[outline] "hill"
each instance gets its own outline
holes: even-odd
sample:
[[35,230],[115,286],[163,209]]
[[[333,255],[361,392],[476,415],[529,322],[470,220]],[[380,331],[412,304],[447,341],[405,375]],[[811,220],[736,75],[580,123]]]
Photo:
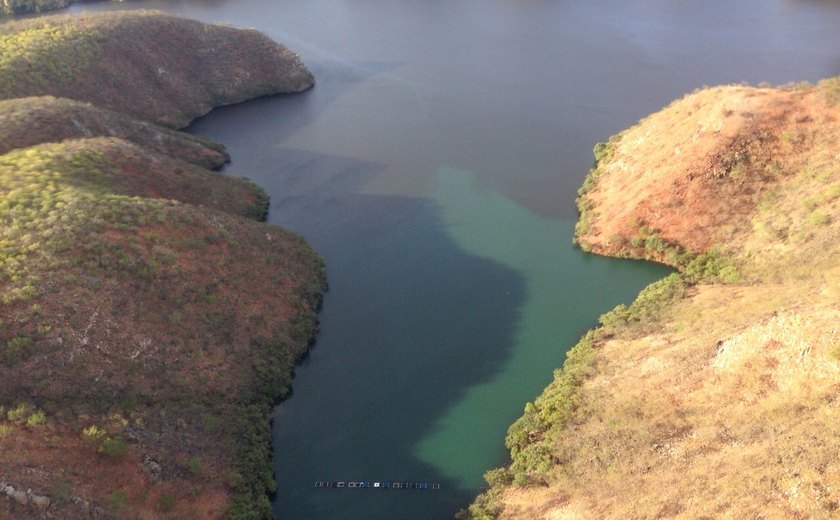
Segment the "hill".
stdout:
[[491,488],[461,515],[470,518],[832,518],[840,505],[835,417],[840,371],[838,234],[840,214],[840,94],[840,79],[829,79],[815,87],[759,88],[732,86],[705,89],[689,95],[595,148],[597,163],[581,190],[578,241],[583,248],[604,254],[661,260],[681,271],[645,289],[630,307],[621,306],[601,317],[601,327],[584,336],[550,385],[507,433],[512,465],[487,473]]
[[[246,495],[255,506],[264,500],[269,482],[248,482],[264,478],[269,460],[246,451],[268,449],[247,436],[266,435],[265,415],[273,399],[285,392],[294,360],[307,349],[324,276],[318,258],[297,235],[235,215],[257,214],[239,199],[258,190],[253,185],[196,169],[150,152],[114,138],[39,145],[0,156],[0,217],[6,224],[2,229],[0,287],[3,320],[0,363],[2,482],[49,497],[53,514],[78,515],[83,503],[113,514],[171,512],[181,518],[221,517],[233,497]],[[138,164],[151,161],[162,166],[138,174]]]
[[302,91],[312,86],[314,78],[295,54],[257,31],[220,26],[213,26],[152,11],[131,11],[74,16],[60,15],[11,21],[0,26],[0,99],[49,95],[82,101],[174,128],[180,128],[215,107],[265,95]]
[[[181,126],[213,106],[275,91],[311,85],[311,75],[291,53],[254,32],[215,27],[152,13],[33,19],[0,26],[0,77],[0,142],[0,518],[272,518],[268,496],[273,490],[268,416],[275,401],[286,394],[295,361],[306,351],[316,326],[316,312],[325,284],[323,264],[300,236],[263,222],[269,197],[255,184],[211,171],[229,159],[221,146],[138,118]],[[182,67],[173,75],[143,76],[139,71],[162,70],[160,65]]]
[[222,145],[188,134],[174,131],[109,110],[96,107],[90,104],[50,96],[21,98],[0,101],[0,153],[44,143],[95,137],[116,137],[131,141],[154,152],[187,161],[202,167],[212,169],[219,168],[230,159]]

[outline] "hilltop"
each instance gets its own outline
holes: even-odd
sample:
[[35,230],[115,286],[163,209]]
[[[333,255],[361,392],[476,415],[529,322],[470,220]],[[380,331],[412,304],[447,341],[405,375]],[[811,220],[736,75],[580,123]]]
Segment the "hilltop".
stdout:
[[829,79],[816,86],[757,88],[739,85],[704,89],[686,96],[595,148],[597,163],[580,191],[577,239],[582,248],[603,254],[659,260],[677,267],[679,272],[646,288],[631,306],[621,306],[601,317],[601,327],[588,333],[570,352],[562,371],[507,433],[512,465],[487,473],[491,488],[462,516],[474,518],[757,518],[831,518],[840,504],[840,466],[835,455],[840,447],[835,425],[840,357],[838,329],[840,286],[840,166],[840,79]]
[[[306,351],[316,326],[316,312],[325,284],[323,263],[299,235],[264,223],[269,197],[256,184],[210,171],[229,160],[221,145],[158,126],[154,121],[181,126],[217,104],[311,84],[311,75],[290,52],[253,31],[206,25],[152,13],[33,19],[0,26],[0,40],[6,53],[0,68],[3,77],[27,78],[0,84],[0,134],[0,518],[272,518],[267,494],[273,492],[268,415],[275,400],[286,395],[295,361]],[[132,74],[178,63],[185,65],[170,83]],[[125,89],[123,101],[109,98],[118,89]],[[138,51],[124,50],[135,35]],[[235,75],[223,86],[222,71]],[[182,90],[173,101],[170,87]],[[86,67],[72,61],[84,55]]]
[[49,16],[6,22],[0,30],[0,99],[50,95],[82,101],[174,128],[180,128],[216,107],[270,94],[299,92],[312,86],[314,78],[294,53],[255,30],[213,26],[152,11],[133,11],[74,16]]

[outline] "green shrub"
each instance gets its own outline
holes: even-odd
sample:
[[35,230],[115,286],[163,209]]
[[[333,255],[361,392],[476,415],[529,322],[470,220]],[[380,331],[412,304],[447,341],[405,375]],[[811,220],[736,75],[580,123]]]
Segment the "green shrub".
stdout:
[[3,353],[5,361],[9,364],[14,364],[28,357],[33,352],[33,340],[30,336],[24,335],[19,335],[9,340],[6,344]]
[[42,411],[39,410],[32,413],[26,420],[26,424],[31,427],[43,425],[46,421],[46,414]]
[[840,77],[834,77],[830,78],[824,79],[817,84],[819,89],[827,103],[834,105],[840,105]]
[[641,291],[634,302],[629,306],[621,304],[617,306],[611,311],[601,316],[599,321],[602,326],[608,329],[613,330],[638,323],[647,323],[660,316],[662,312],[684,297],[687,290],[686,283],[679,274],[674,273],[663,279],[652,283]]
[[5,0],[3,10],[7,14],[18,14],[35,13],[58,9],[64,7],[66,4],[57,0]]
[[829,216],[823,213],[815,211],[809,215],[808,220],[808,224],[815,226],[821,226],[829,224],[831,220]]
[[714,248],[705,254],[698,255],[688,262],[683,272],[684,277],[691,283],[712,283],[716,282],[735,283],[741,279],[740,274],[736,267],[731,260],[722,255],[718,249]]
[[484,473],[484,478],[488,485],[492,487],[507,485],[513,481],[513,476],[507,468],[495,468]]
[[24,420],[31,414],[32,410],[31,405],[25,404],[21,404],[17,406],[8,410],[7,415],[8,420],[14,422],[20,422]]
[[89,440],[93,440],[101,438],[105,435],[105,431],[94,424],[90,426],[85,428],[82,433],[83,438]]
[[563,368],[555,372],[555,379],[535,402],[526,404],[523,416],[512,424],[505,439],[506,447],[510,450],[512,461],[509,475],[515,485],[526,485],[545,482],[548,472],[555,464],[551,454],[551,432],[564,428],[571,414],[577,406],[577,396],[583,380],[594,373],[596,360],[594,349],[594,342],[598,333],[590,331],[567,354]]
[[125,455],[126,449],[125,441],[120,437],[106,437],[101,443],[98,449],[98,452],[112,458],[120,458]]
[[667,250],[669,246],[663,239],[657,236],[653,235],[646,238],[644,244],[645,249],[652,251],[659,252],[663,252]]

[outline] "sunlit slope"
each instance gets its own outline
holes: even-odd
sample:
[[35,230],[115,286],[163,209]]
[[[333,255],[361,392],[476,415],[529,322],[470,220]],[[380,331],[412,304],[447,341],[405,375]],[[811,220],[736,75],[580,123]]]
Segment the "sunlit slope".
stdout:
[[268,94],[302,91],[313,84],[314,78],[295,54],[257,31],[205,24],[152,11],[132,11],[128,13],[112,13],[48,16],[9,22],[0,26],[0,99],[45,95],[76,99],[172,127],[183,127],[196,117],[208,112],[214,107]]
[[838,506],[840,438],[835,421],[840,374],[840,266],[837,261],[840,208],[839,80],[826,80],[817,87],[774,89],[734,86],[702,90],[679,100],[595,149],[599,161],[581,192],[578,237],[582,247],[606,254],[660,259],[681,267],[682,273],[650,286],[631,307],[621,307],[602,317],[603,327],[589,334],[571,353],[564,369],[510,430],[507,441],[513,456],[512,466],[487,474],[492,486],[464,515],[476,518],[603,518],[706,517],[833,518]]

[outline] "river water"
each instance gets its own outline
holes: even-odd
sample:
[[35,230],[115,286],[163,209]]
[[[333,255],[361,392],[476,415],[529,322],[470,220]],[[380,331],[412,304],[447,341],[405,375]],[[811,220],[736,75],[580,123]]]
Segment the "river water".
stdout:
[[[261,184],[272,197],[270,221],[300,231],[326,259],[329,281],[316,347],[298,369],[292,397],[278,407],[273,427],[279,488],[274,510],[284,519],[448,519],[482,488],[482,473],[506,462],[503,438],[507,427],[550,380],[568,348],[605,311],[632,298],[643,286],[667,272],[660,266],[584,255],[571,245],[575,192],[592,163],[591,146],[698,86],[747,81],[779,84],[840,74],[840,2],[825,0],[445,0],[167,0],[75,6],[72,11],[151,7],[208,21],[255,27],[299,52],[318,78],[315,89],[300,95],[268,98],[218,110],[196,122],[190,130],[225,143],[234,158],[226,173],[247,176]],[[406,481],[440,483],[440,490],[317,489],[314,481]]]

